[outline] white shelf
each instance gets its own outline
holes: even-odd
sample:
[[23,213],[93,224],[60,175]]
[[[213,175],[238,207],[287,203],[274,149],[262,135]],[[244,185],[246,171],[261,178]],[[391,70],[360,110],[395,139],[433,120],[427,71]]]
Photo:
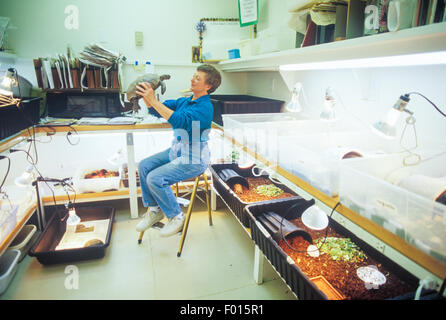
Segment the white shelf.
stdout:
[[267,71],[278,71],[280,65],[302,63],[330,61],[389,56],[414,53],[431,52],[446,50],[446,22],[442,22],[403,30],[396,32],[390,32],[374,35],[310,46],[243,58],[233,59],[219,63],[221,70],[228,72]]

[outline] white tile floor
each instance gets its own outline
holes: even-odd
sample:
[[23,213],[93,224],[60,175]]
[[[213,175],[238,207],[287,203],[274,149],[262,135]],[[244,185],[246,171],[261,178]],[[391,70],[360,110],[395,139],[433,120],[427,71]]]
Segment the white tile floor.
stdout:
[[[213,226],[209,226],[205,205],[196,200],[181,258],[176,255],[180,241],[180,235],[167,238],[160,238],[157,230],[151,229],[145,233],[142,243],[138,245],[135,227],[139,219],[130,219],[128,200],[115,200],[103,204],[115,206],[116,213],[110,245],[107,249],[105,258],[73,263],[79,273],[78,289],[67,289],[65,283],[73,273],[65,273],[66,264],[42,266],[35,258],[28,256],[20,263],[17,273],[7,290],[0,299],[53,299],[57,300],[72,299],[121,299],[186,300],[287,300],[296,299],[293,294],[267,261],[264,262],[264,284],[256,285],[253,276],[254,243],[230,211],[221,203],[213,214]],[[141,215],[144,210],[140,204]]]

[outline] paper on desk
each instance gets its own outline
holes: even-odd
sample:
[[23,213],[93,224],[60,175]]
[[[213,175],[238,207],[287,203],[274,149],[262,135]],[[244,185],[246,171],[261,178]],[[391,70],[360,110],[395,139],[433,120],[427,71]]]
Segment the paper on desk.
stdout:
[[67,75],[68,81],[67,86],[68,84],[69,88],[73,88],[73,83],[70,70],[69,61],[67,57],[68,56],[62,55],[62,59],[63,59],[67,67]]
[[129,117],[114,117],[116,118],[112,118],[107,122],[110,124],[135,124],[137,121],[137,119]]
[[104,125],[108,124],[109,120],[109,118],[104,118],[96,117],[98,118],[92,117],[83,117],[77,121],[77,124],[92,125]]
[[92,240],[98,240],[105,244],[109,225],[111,219],[102,219],[104,220],[81,221],[76,230],[78,230],[80,226],[85,230],[92,228],[91,231],[78,232],[74,232],[70,230],[67,230],[60,241],[55,250],[60,250],[82,248],[88,246],[88,242]]
[[42,64],[43,68],[45,71],[46,78],[48,79],[48,82],[50,89],[54,89],[54,83],[51,71],[51,67],[50,62],[48,59],[42,59]]
[[64,88],[64,84],[63,84],[61,71],[59,62],[56,59],[55,64],[55,65],[59,78],[61,83],[61,87],[62,89]]

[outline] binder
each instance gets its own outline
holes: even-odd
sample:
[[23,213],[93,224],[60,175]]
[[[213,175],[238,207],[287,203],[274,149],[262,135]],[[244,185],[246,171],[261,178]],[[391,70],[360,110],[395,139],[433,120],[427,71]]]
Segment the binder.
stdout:
[[437,0],[437,5],[435,9],[435,13],[433,15],[433,23],[436,23],[444,21],[443,18],[443,17],[445,13],[445,7],[446,1],[444,0]]
[[347,9],[348,9],[347,5],[338,4],[337,6],[336,4],[336,16],[334,32],[334,41],[344,40],[346,37],[346,31],[347,13]]
[[43,83],[41,70],[42,68],[42,64],[40,59],[33,59],[33,62],[35,70],[36,77],[37,83],[39,88],[43,89]]
[[74,68],[70,69],[70,71],[72,80],[73,88],[80,88],[80,76],[79,69],[77,68]]
[[364,22],[364,15],[365,3],[361,0],[350,0],[348,6],[347,14],[346,35],[346,39],[350,39],[363,36]]
[[317,26],[310,18],[305,36],[301,46],[302,47],[310,46],[315,44],[316,38]]
[[86,65],[86,71],[87,85],[89,89],[91,89],[95,88],[94,71],[93,67]]

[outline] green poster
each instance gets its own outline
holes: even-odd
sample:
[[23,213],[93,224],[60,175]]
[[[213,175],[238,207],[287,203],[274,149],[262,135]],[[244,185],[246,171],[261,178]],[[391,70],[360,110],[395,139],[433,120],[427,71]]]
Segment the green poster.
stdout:
[[257,24],[258,22],[258,0],[238,0],[239,16],[240,26],[242,27]]

